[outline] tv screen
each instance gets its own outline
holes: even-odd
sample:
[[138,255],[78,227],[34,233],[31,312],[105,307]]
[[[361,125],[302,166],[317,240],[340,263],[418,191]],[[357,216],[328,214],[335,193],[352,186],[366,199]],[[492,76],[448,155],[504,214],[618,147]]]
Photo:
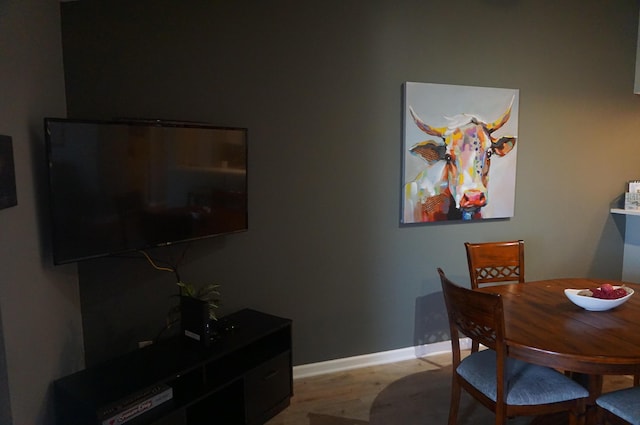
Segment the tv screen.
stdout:
[[53,258],[55,265],[241,231],[248,229],[247,194],[247,129],[185,123],[154,121],[103,121],[45,118],[45,137],[48,160],[48,174],[53,237]]

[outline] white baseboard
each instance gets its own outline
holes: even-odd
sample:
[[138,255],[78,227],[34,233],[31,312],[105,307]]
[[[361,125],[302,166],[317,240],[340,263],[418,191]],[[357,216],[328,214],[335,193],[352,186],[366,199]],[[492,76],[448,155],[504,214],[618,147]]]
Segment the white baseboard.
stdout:
[[[364,367],[396,362],[451,352],[451,344],[449,340],[435,343],[387,351],[331,360],[327,361],[295,366],[293,368],[293,379],[303,378]],[[460,338],[461,349],[470,349],[471,345],[469,338]]]

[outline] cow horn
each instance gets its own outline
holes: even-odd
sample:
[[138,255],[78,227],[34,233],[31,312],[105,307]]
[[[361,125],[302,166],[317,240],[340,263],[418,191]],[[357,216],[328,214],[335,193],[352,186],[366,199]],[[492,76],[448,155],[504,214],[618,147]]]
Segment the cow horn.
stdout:
[[446,129],[447,128],[435,128],[430,126],[424,122],[416,115],[411,106],[409,106],[409,111],[416,125],[424,132],[430,135],[435,136],[442,138]]
[[500,128],[509,120],[515,96],[513,96],[509,105],[506,111],[496,120],[492,123],[486,126],[488,133],[492,133]]

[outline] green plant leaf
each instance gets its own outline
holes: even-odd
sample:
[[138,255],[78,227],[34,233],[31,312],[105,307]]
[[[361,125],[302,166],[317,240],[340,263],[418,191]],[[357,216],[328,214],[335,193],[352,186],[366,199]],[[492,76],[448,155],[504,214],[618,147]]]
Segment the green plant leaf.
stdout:
[[199,299],[208,303],[209,318],[213,320],[217,320],[216,309],[219,308],[220,298],[220,293],[217,289],[221,286],[217,284],[211,284],[197,289],[191,284],[180,281],[176,284],[181,288],[181,295]]

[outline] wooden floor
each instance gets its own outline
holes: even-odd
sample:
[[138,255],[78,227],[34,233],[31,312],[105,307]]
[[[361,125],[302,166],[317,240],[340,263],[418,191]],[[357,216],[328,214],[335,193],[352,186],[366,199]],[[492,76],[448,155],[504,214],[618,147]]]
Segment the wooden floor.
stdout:
[[[299,379],[294,381],[294,394],[290,406],[267,423],[267,425],[367,425],[382,424],[386,425],[431,424],[445,424],[448,410],[449,391],[448,382],[450,375],[451,355],[447,353],[427,357],[383,365],[369,367]],[[633,380],[629,377],[605,377],[604,391],[631,385]],[[436,388],[429,388],[429,393],[437,396],[419,396],[420,392],[425,392],[424,385],[436,379],[429,379],[439,373],[440,386],[445,382],[441,392]],[[488,415],[489,423],[493,422],[491,414],[483,406],[478,406],[479,413],[469,412],[468,415]],[[402,383],[403,388],[398,392],[398,383]],[[411,379],[411,377],[422,377],[419,379]],[[385,410],[384,415],[378,412]],[[385,397],[380,395],[386,391]]]
[[266,424],[269,425],[306,425],[325,424],[354,425],[369,424],[370,413],[373,402],[384,388],[406,376],[429,370],[440,369],[451,364],[451,354],[439,355],[376,366],[362,368],[294,380],[294,396],[289,407]]

